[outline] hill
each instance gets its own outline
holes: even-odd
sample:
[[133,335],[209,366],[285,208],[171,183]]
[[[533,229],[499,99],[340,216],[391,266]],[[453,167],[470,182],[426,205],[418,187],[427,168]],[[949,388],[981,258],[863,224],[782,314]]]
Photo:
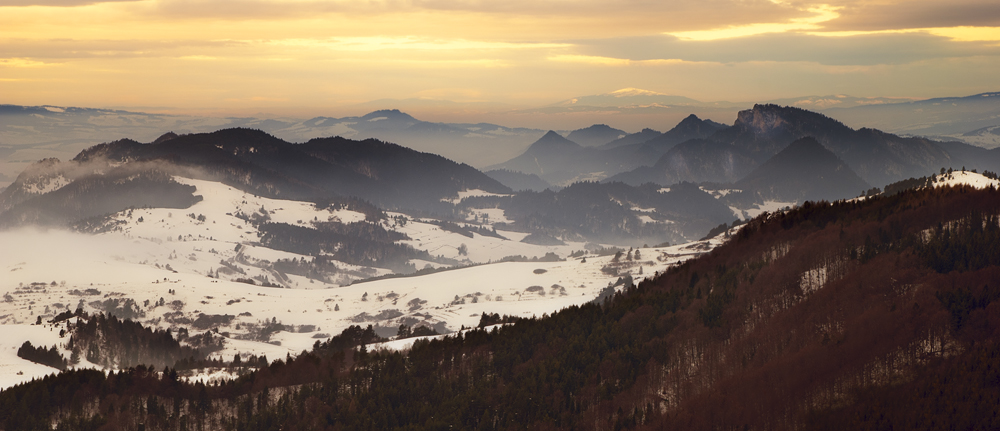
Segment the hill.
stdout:
[[630,171],[610,177],[606,181],[620,181],[634,185],[650,182],[662,185],[669,185],[684,181],[698,183],[706,182],[725,183],[734,182],[751,171],[758,164],[743,151],[729,144],[702,139],[692,139],[675,146],[657,160],[653,166],[642,166]]
[[629,134],[600,146],[599,148],[606,150],[630,145],[641,144],[658,137],[664,133],[648,128],[643,128],[640,132]]
[[592,172],[604,170],[607,161],[600,157],[600,151],[589,147],[583,147],[551,130],[529,146],[524,153],[503,163],[488,167],[489,171],[501,169],[537,175],[551,184],[564,185],[585,178]]
[[702,120],[692,113],[673,128],[662,134],[644,142],[645,145],[655,148],[661,153],[669,150],[676,145],[689,140],[696,139],[706,139],[712,136],[716,132],[729,126],[709,120]]
[[581,236],[594,241],[619,244],[645,243],[654,244],[668,241],[672,243],[685,242],[701,237],[712,228],[733,219],[733,211],[693,184],[685,183],[666,189],[650,184],[635,187],[620,183],[578,182],[557,191],[523,192],[507,197],[483,198],[467,203],[482,206],[494,205],[504,209],[504,215],[513,222],[502,226],[508,229],[539,231],[552,236],[570,238]]
[[95,146],[80,153],[73,161],[79,163],[97,162],[108,160],[118,163],[141,161],[159,161],[189,169],[195,169],[240,189],[265,196],[299,199],[319,199],[334,196],[354,196],[390,208],[408,207],[431,210],[441,208],[440,199],[456,195],[460,190],[475,189],[505,194],[509,189],[468,165],[455,163],[443,157],[372,139],[357,141],[340,137],[314,139],[302,144],[291,144],[260,131],[247,129],[227,129],[211,133],[185,135],[153,144],[146,144],[125,140]]
[[501,169],[484,172],[489,176],[504,185],[515,191],[529,190],[534,191],[541,191],[551,187],[549,183],[543,180],[535,174],[526,174],[519,172]]
[[834,154],[814,139],[808,137],[794,141],[783,150],[738,181],[734,183],[734,187],[767,200],[787,202],[802,202],[806,200],[832,200],[849,198],[865,191],[870,187],[841,160]]
[[[736,429],[996,429],[1000,396],[996,367],[1000,354],[1000,326],[996,318],[1000,287],[1000,254],[991,245],[1000,241],[998,190],[944,187],[912,191],[861,201],[804,205],[790,212],[761,215],[732,234],[732,239],[710,253],[669,270],[597,303],[575,306],[543,318],[517,319],[503,327],[490,326],[502,317],[482,315],[480,328],[457,336],[414,343],[409,352],[354,349],[348,331],[298,357],[289,357],[219,386],[173,382],[140,367],[122,374],[70,372],[0,392],[0,416],[6,429],[26,429],[58,422],[109,425],[143,420],[148,429],[166,429],[180,425],[231,423],[236,428],[260,428],[279,423],[285,429],[377,428],[382,429]],[[158,404],[171,396],[178,400],[178,415]],[[635,253],[622,253],[616,259],[626,262]]]
[[567,139],[586,147],[597,147],[623,137],[628,134],[621,130],[613,128],[604,124],[596,124],[586,128],[574,130],[567,135]]

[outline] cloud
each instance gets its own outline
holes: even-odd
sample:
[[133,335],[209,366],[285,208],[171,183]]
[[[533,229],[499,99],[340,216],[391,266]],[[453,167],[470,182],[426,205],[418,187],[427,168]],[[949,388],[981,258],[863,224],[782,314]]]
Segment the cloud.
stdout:
[[66,7],[84,6],[93,4],[115,2],[127,2],[142,1],[140,0],[0,0],[0,7],[9,6],[43,6]]
[[804,9],[812,16],[793,18],[786,22],[772,22],[730,26],[723,28],[667,33],[683,40],[713,40],[752,36],[771,33],[781,33],[808,30],[817,30],[822,28],[821,24],[835,19],[840,15],[836,12],[839,8],[828,5],[822,5]]
[[909,1],[867,2],[850,2],[841,10],[839,18],[824,25],[825,29],[831,31],[866,31],[912,29],[964,26],[977,26],[996,27],[1000,26],[1000,2],[993,0],[961,0],[944,2],[939,0],[911,0]]
[[0,67],[16,67],[21,68],[40,67],[49,66],[53,63],[47,63],[29,59],[23,58],[0,58]]
[[552,61],[579,63],[598,65],[615,66],[620,66],[629,65],[632,61],[628,59],[615,58],[602,56],[580,55],[557,55],[547,58]]
[[[454,50],[512,50],[528,49],[561,48],[571,46],[564,43],[520,43],[498,42],[454,39],[429,38],[410,36],[403,37],[345,37],[318,39],[287,39],[263,41],[263,43],[280,46],[311,47],[327,48],[338,51],[358,51],[401,50],[427,50],[431,51]],[[248,44],[254,41],[241,41]]]
[[[167,56],[198,58],[205,58],[205,55],[191,53],[192,50],[206,49],[233,48],[243,44],[237,41],[179,40],[99,40],[53,39],[26,40],[22,39],[0,39],[0,58],[16,59],[25,62],[53,59],[111,58],[129,58]],[[183,51],[185,54],[173,55],[175,51]]]
[[791,62],[813,62],[825,65],[858,65],[903,64],[937,58],[967,57],[984,55],[991,56],[1000,55],[1000,47],[986,42],[955,42],[946,37],[932,35],[923,32],[907,33],[868,34],[846,37],[828,37],[811,34],[792,33],[788,34],[764,34],[746,37],[704,41],[687,41],[671,36],[654,36],[586,41],[576,41],[578,55],[637,61],[664,59],[729,63],[756,61]]

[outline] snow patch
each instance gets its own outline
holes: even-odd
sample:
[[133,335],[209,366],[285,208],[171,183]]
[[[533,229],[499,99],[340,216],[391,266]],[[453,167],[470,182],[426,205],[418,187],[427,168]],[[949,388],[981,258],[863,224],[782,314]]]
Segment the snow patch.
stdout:
[[17,356],[17,351],[25,341],[30,341],[36,347],[49,347],[63,343],[69,340],[59,338],[58,333],[51,325],[41,325],[15,324],[0,326],[4,336],[0,338],[0,389],[6,388],[51,374],[59,372],[56,368],[34,363]]
[[449,202],[454,204],[458,204],[463,200],[470,197],[492,197],[511,196],[508,194],[501,194],[489,192],[479,189],[471,189],[467,190],[459,191],[456,198],[450,198],[452,199],[444,198],[440,200],[443,202]]
[[934,187],[966,185],[979,189],[987,188],[991,186],[995,188],[1000,187],[1000,181],[986,177],[981,174],[968,171],[956,171],[949,174],[939,174],[935,176]]
[[48,178],[40,178],[39,181],[24,186],[24,192],[28,194],[34,194],[39,195],[51,192],[62,188],[70,183],[71,181],[61,174],[54,177]]

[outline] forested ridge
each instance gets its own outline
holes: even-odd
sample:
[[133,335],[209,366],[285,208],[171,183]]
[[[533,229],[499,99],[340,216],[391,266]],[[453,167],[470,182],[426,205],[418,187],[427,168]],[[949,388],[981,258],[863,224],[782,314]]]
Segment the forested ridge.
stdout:
[[607,301],[569,308],[549,316],[478,329],[445,339],[419,342],[408,352],[374,351],[353,346],[376,340],[357,327],[296,357],[283,358],[233,381],[207,386],[176,381],[175,373],[140,366],[119,372],[69,371],[0,392],[0,425],[5,429],[51,429],[51,417],[65,430],[186,429],[264,430],[351,429],[498,429],[1000,429],[1000,194],[997,190],[947,186],[841,203],[810,202],[788,212],[762,215],[746,224],[729,242],[707,254],[619,292]]

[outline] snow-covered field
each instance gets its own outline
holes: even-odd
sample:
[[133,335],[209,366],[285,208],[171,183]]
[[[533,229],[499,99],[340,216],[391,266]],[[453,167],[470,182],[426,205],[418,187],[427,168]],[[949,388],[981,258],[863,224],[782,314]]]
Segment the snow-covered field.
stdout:
[[[389,270],[338,263],[342,278],[329,283],[296,275],[275,273],[266,263],[281,259],[298,259],[311,257],[267,248],[257,243],[259,232],[235,214],[265,214],[273,221],[307,226],[314,221],[339,220],[346,223],[365,219],[358,212],[320,210],[308,203],[257,197],[218,183],[178,178],[183,183],[194,185],[204,200],[187,209],[136,209],[116,215],[119,229],[98,235],[28,229],[0,232],[0,295],[0,328],[5,334],[0,346],[0,388],[56,371],[15,357],[16,350],[25,340],[47,347],[57,344],[68,358],[63,340],[46,325],[31,325],[39,317],[50,320],[55,314],[81,306],[90,313],[133,300],[135,319],[153,328],[188,328],[192,335],[210,329],[191,326],[200,315],[232,316],[230,322],[216,328],[225,339],[225,349],[212,355],[229,359],[238,353],[276,358],[298,353],[352,325],[373,325],[384,334],[392,334],[399,325],[425,325],[449,332],[478,324],[481,313],[535,317],[592,300],[620,275],[631,275],[638,279],[709,250],[721,242],[716,240],[662,248],[643,248],[639,258],[612,263],[612,256],[591,255],[557,262],[512,262],[485,264],[512,255],[540,257],[552,251],[565,259],[571,252],[585,249],[582,242],[550,247],[521,243],[524,233],[497,231],[504,239],[474,234],[472,238],[440,229],[429,220],[411,218],[402,226],[391,216],[382,226],[408,234],[407,244],[472,266],[424,275],[356,283],[360,277],[389,274]],[[265,287],[233,281],[236,277],[266,277],[286,288]],[[253,330],[269,322],[280,322],[286,329],[265,338]],[[502,211],[490,209],[488,220],[479,220],[486,228],[502,218]],[[234,268],[243,273],[226,275],[221,268]],[[401,340],[391,348],[400,348],[412,341]],[[433,263],[413,261],[420,268]]]
[[25,341],[30,340],[35,347],[40,345],[49,346],[66,341],[60,339],[57,331],[53,332],[51,326],[39,326],[22,324],[0,326],[4,335],[0,337],[0,389],[5,388],[53,373],[59,372],[54,368],[34,363],[21,358],[16,355],[17,351]]
[[936,175],[934,187],[952,186],[964,184],[980,189],[992,186],[996,188],[1000,186],[1000,181],[986,177],[981,174],[968,171],[954,171],[950,174],[940,174]]

